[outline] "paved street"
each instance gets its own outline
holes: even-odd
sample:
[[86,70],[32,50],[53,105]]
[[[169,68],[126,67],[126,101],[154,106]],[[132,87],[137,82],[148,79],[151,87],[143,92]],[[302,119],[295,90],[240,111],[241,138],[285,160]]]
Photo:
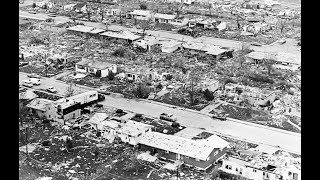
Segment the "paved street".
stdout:
[[[178,122],[183,125],[188,127],[203,128],[210,132],[213,132],[249,142],[273,146],[279,146],[283,149],[297,154],[301,154],[301,134],[291,132],[249,123],[242,123],[241,121],[233,120],[222,121],[213,119],[206,115],[183,110],[178,108],[174,109],[168,106],[157,103],[151,103],[143,100],[135,99],[128,99],[106,96],[105,101],[101,104],[134,112],[149,115],[147,116],[158,117],[162,112],[174,114],[178,118]],[[48,86],[54,86],[58,90],[58,94],[63,95],[68,85],[60,81],[58,81],[53,78],[41,78],[41,86],[35,86],[35,89],[43,89]],[[86,88],[75,86],[74,88],[77,94],[88,90],[92,88]],[[25,73],[19,72],[19,82],[27,78]]]

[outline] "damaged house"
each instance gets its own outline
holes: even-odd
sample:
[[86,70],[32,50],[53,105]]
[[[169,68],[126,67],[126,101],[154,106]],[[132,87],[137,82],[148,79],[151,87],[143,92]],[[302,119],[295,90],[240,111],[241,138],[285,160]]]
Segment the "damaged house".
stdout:
[[134,11],[129,13],[128,16],[130,18],[132,18],[138,20],[145,20],[152,19],[153,17],[153,13],[151,11],[147,10],[134,10]]
[[282,151],[277,151],[276,153],[270,154],[253,150],[248,150],[245,154],[252,154],[251,158],[243,159],[241,152],[239,157],[235,157],[231,156],[222,160],[222,165],[219,169],[228,173],[239,175],[246,178],[251,179],[257,179],[280,180],[301,180],[301,172],[300,168],[301,166],[299,160],[285,153],[284,154],[280,153]]
[[158,157],[166,159],[172,161],[181,160],[186,166],[193,166],[200,169],[206,169],[212,165],[213,163],[222,158],[225,154],[229,143],[215,135],[210,136],[206,139],[194,140],[172,135],[168,135],[156,132],[147,132],[142,138],[139,143],[141,151],[149,151],[153,154],[158,154]]
[[203,52],[207,54],[212,56],[212,58],[217,59],[217,60],[223,57],[227,57],[228,55],[228,50],[220,48],[220,47],[214,45],[201,43],[191,42],[185,42],[187,43],[183,43],[182,46],[184,49],[188,49],[193,50],[200,52]]
[[92,116],[90,120],[87,123],[91,125],[92,128],[96,130],[101,132],[101,136],[106,139],[108,139],[111,143],[116,137],[120,139],[121,139],[122,142],[128,143],[132,145],[137,145],[142,137],[145,133],[150,132],[153,126],[138,122],[130,120],[125,120],[114,117],[110,119],[109,118],[108,114],[107,114],[103,112],[98,112]]
[[87,74],[93,74],[97,76],[98,77],[106,77],[108,76],[110,71],[114,73],[117,73],[117,66],[116,64],[112,64],[108,62],[96,60],[92,60],[83,58],[81,62],[76,63],[75,67],[75,71],[80,73]]
[[81,114],[80,103],[75,101],[71,99],[66,98],[62,98],[52,103],[46,105],[46,109],[45,107],[46,113],[46,117],[48,120],[52,120],[56,121],[60,123],[64,123],[66,121],[80,116]]
[[49,104],[53,103],[54,101],[46,99],[40,98],[37,98],[33,99],[28,105],[27,103],[27,107],[31,109],[31,112],[36,114],[41,118],[46,116],[46,105]]

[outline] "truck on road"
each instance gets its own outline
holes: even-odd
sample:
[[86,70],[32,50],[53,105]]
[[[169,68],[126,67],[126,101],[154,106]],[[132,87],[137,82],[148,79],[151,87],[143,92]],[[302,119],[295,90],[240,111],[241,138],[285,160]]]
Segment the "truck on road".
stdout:
[[34,85],[40,85],[40,79],[36,78],[29,78],[29,81]]

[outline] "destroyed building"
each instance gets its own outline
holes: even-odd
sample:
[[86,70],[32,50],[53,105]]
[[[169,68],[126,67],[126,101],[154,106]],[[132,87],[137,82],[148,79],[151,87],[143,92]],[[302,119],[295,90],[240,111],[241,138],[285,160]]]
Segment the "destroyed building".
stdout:
[[92,60],[83,58],[81,62],[76,63],[75,67],[75,71],[79,73],[88,74],[93,74],[98,77],[107,77],[109,74],[109,72],[116,73],[117,73],[117,65],[108,62],[96,60]]
[[301,163],[299,158],[294,158],[288,152],[281,151],[276,148],[270,148],[266,146],[260,145],[258,147],[254,148],[244,151],[239,151],[237,155],[233,155],[229,156],[222,160],[222,164],[219,169],[226,172],[233,174],[242,176],[251,179],[258,179],[281,180],[301,180]]
[[128,143],[132,145],[137,145],[141,139],[144,134],[151,131],[151,129],[153,126],[126,119],[113,117],[111,119],[108,114],[104,112],[97,112],[91,117],[89,121],[85,122],[91,125],[92,129],[96,129],[94,130],[101,132],[101,136],[111,142],[113,142],[116,137],[121,139],[122,142],[124,142]]

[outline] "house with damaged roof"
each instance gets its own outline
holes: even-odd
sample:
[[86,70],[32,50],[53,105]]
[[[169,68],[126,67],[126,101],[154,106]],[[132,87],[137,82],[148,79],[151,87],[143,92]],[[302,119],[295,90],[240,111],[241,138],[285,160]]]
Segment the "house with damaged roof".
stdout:
[[227,147],[229,143],[217,136],[213,135],[205,139],[197,139],[197,140],[185,138],[173,135],[169,135],[156,132],[147,132],[142,138],[139,143],[139,146],[142,151],[149,151],[153,154],[158,154],[158,158],[163,158],[173,162],[180,161],[184,163],[185,165],[194,167],[205,170],[218,160],[222,158],[226,153]]
[[102,137],[110,141],[111,143],[116,137],[118,138],[123,142],[129,143],[129,144],[133,145],[137,145],[141,139],[144,134],[151,131],[152,125],[149,125],[142,123],[134,121],[116,117],[109,118],[108,114],[104,112],[97,112],[97,113],[93,115],[87,123],[91,125],[92,128],[100,132]]
[[260,148],[259,147],[243,151],[239,151],[239,156],[232,155],[222,160],[222,164],[219,169],[226,172],[244,177],[249,179],[266,180],[301,180],[301,163],[299,158],[293,158],[290,154],[286,152],[280,151],[274,148],[264,147]]
[[117,73],[117,65],[108,62],[96,60],[94,60],[83,58],[81,62],[76,63],[75,67],[75,71],[80,73],[87,74],[93,74],[97,76],[98,77],[105,77],[109,75],[109,72]]

